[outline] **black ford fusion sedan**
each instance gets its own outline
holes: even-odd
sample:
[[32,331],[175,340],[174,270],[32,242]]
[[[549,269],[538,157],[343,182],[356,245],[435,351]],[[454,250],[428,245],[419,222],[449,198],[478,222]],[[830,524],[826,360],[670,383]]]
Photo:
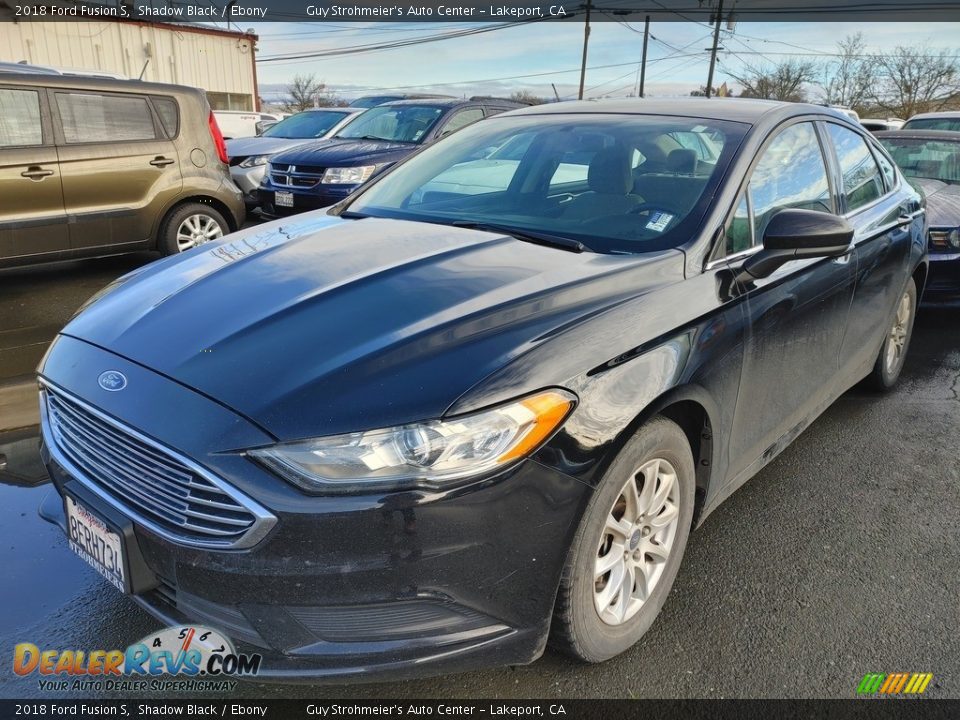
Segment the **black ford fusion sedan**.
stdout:
[[888,389],[900,374],[927,268],[925,213],[920,199],[869,133],[826,107],[745,100],[574,102],[519,110],[471,126],[413,156],[333,209],[253,228],[129,274],[87,305],[59,335],[40,367],[44,454],[57,488],[40,511],[67,531],[72,545],[114,585],[164,621],[212,625],[265,655],[261,677],[315,679],[401,677],[534,661],[549,643],[585,661],[602,661],[626,650],[649,629],[672,587],[692,527],[775,456],[845,390],[863,379]]

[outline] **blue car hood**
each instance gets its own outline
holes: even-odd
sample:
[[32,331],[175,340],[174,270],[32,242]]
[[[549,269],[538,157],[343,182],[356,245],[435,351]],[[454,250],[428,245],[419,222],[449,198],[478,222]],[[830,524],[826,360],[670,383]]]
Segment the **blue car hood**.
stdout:
[[[523,242],[499,234],[424,223],[379,219],[345,220],[318,212],[289,221],[279,221],[228,236],[224,241],[149,265],[125,278],[76,316],[62,332],[96,345],[163,374],[238,411],[280,439],[294,439],[391,425],[439,416],[474,385],[566,328],[657,285],[682,279],[684,257],[676,249],[639,256],[580,254]],[[546,378],[542,386],[564,381]]]
[[345,167],[398,161],[420,148],[416,144],[332,138],[301,145],[292,150],[275,155],[271,160],[276,163],[325,167]]

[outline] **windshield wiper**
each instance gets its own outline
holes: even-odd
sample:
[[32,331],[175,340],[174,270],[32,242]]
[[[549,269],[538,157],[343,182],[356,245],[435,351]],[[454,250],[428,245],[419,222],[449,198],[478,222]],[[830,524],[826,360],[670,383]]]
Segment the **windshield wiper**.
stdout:
[[577,253],[581,253],[585,251],[591,251],[589,247],[579,241],[566,237],[526,230],[522,230],[502,225],[491,223],[468,221],[455,221],[450,224],[456,227],[502,233],[518,240],[566,250]]

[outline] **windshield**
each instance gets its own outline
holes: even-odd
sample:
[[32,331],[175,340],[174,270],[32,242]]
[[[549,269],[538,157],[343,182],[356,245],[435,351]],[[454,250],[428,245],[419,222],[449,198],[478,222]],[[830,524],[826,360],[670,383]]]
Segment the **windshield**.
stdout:
[[942,181],[949,184],[960,184],[960,141],[941,140],[901,137],[882,137],[881,141],[905,175],[912,178],[933,179]]
[[288,117],[276,123],[263,132],[262,137],[268,137],[286,139],[297,139],[322,138],[351,113],[343,111],[306,111]]
[[425,105],[382,105],[368,110],[340,132],[336,137],[351,139],[375,139],[387,141],[409,143],[421,143],[443,113],[445,108]]
[[673,247],[691,239],[724,171],[748,126],[734,122],[636,115],[526,115],[495,117],[469,127],[425,149],[358,195],[348,206],[349,213],[451,224],[483,224],[574,239],[596,252],[633,253]]
[[941,118],[923,118],[913,119],[904,124],[901,129],[908,129],[917,130],[921,129],[928,130],[937,130],[960,131],[960,117],[945,117]]

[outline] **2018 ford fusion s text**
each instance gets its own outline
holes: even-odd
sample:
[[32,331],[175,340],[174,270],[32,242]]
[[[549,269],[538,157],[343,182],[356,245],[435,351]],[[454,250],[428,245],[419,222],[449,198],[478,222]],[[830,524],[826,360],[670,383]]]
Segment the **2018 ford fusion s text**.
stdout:
[[671,589],[692,527],[777,454],[847,388],[864,379],[889,388],[900,374],[926,269],[926,222],[921,199],[866,131],[829,109],[805,105],[714,99],[560,104],[507,113],[463,130],[422,151],[333,209],[251,229],[124,277],[80,312],[55,341],[40,369],[45,457],[57,489],[41,512],[69,530],[72,546],[159,619],[203,622],[262,649],[266,676],[312,678],[406,676],[533,661],[548,643],[586,661],[601,661],[629,648],[650,627]]

